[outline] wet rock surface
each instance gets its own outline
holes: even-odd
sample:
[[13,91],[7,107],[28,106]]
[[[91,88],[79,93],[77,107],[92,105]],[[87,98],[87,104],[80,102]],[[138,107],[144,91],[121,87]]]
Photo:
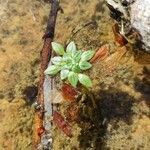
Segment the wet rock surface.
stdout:
[[130,11],[131,17],[131,22],[132,26],[138,30],[142,37],[142,42],[144,43],[145,47],[145,48],[149,53],[150,51],[150,35],[149,37],[150,33],[150,1],[148,0],[142,0],[144,1],[139,0],[135,0],[135,1],[131,6],[131,13]]

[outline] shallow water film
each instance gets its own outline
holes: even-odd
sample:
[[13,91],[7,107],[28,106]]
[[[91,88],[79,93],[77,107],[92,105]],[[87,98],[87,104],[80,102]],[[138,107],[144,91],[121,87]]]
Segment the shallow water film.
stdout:
[[[88,89],[79,84],[75,89],[66,83],[62,82],[58,74],[55,78],[55,88],[52,93],[54,98],[52,102],[55,109],[54,116],[48,119],[52,124],[52,145],[46,149],[59,150],[149,150],[150,148],[150,63],[150,54],[141,49],[139,45],[133,43],[133,40],[124,39],[118,44],[120,39],[120,35],[114,25],[116,21],[110,17],[110,12],[104,0],[60,0],[61,11],[58,12],[55,29],[54,41],[58,42],[65,46],[71,41],[75,42],[79,50],[94,50],[96,54],[92,61],[92,68],[84,72],[91,78],[93,84],[91,89]],[[1,0],[0,5],[0,96],[0,150],[32,150],[34,146],[35,111],[34,107],[38,93],[38,88],[40,64],[40,54],[43,44],[42,38],[46,29],[49,12],[51,6],[48,0]]]

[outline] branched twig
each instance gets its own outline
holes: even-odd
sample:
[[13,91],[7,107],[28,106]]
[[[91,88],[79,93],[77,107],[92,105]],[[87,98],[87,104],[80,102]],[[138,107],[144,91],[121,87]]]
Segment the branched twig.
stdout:
[[35,116],[35,120],[34,137],[34,149],[38,150],[37,149],[37,146],[40,141],[41,135],[40,135],[42,128],[43,130],[43,125],[44,107],[44,91],[43,86],[45,78],[44,72],[47,67],[50,60],[52,48],[51,47],[51,43],[53,39],[54,35],[56,19],[58,10],[59,10],[59,4],[58,0],[51,0],[51,10],[50,12],[48,21],[46,31],[43,37],[44,40],[44,44],[41,53],[41,57],[40,74],[38,90],[38,95],[37,102],[40,106],[40,109],[36,112]]
[[75,35],[76,37],[76,34],[86,27],[92,24],[92,25],[96,26],[96,22],[95,21],[91,21],[83,25],[80,25],[82,26],[77,29],[75,27],[72,31],[72,33],[70,39],[72,40]]

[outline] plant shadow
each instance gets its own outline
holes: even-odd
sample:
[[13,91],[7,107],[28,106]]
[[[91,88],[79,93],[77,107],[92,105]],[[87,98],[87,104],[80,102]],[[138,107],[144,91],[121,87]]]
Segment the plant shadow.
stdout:
[[[102,90],[97,93],[91,97],[90,94],[84,96],[84,101],[82,98],[82,101],[80,105],[79,114],[79,119],[80,121],[78,123],[81,128],[81,133],[78,138],[80,142],[80,145],[81,149],[85,149],[90,148],[97,150],[95,149],[105,149],[104,139],[107,135],[108,129],[109,124],[113,122],[114,126],[118,121],[122,121],[128,124],[132,124],[132,117],[134,114],[132,110],[132,108],[134,104],[135,99],[128,94],[128,93],[124,92],[114,89],[110,89],[108,90]],[[94,103],[97,105],[93,105],[93,101],[94,99]]]
[[144,99],[149,108],[150,106],[150,68],[144,67],[143,69],[143,73],[144,77],[142,79],[138,78],[135,78],[134,82],[134,86],[135,90],[141,93],[142,97],[142,99]]

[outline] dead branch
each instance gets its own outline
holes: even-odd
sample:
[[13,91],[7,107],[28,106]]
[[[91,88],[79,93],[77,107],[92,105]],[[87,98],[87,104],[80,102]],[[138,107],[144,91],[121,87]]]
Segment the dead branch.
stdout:
[[47,67],[51,57],[51,53],[52,49],[51,47],[51,43],[54,37],[55,27],[56,20],[57,16],[57,13],[59,9],[59,4],[58,0],[51,0],[51,9],[49,15],[49,17],[47,25],[46,31],[43,37],[44,41],[43,47],[41,51],[41,57],[40,55],[41,60],[40,69],[40,76],[39,80],[38,93],[37,102],[40,107],[41,108],[37,110],[35,114],[34,131],[34,141],[33,146],[34,144],[34,149],[37,150],[37,145],[39,144],[41,137],[41,129],[44,129],[43,125],[44,107],[44,91],[43,86],[45,78],[44,72]]

